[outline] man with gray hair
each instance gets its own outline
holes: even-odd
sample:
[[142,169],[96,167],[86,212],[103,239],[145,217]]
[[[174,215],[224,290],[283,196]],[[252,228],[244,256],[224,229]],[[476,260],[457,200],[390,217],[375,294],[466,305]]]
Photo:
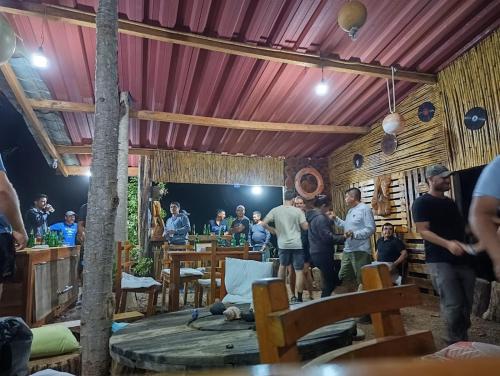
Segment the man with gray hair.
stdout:
[[447,327],[447,336],[446,340],[448,344],[468,340],[467,331],[471,324],[470,315],[472,307],[475,278],[475,274],[470,264],[470,260],[465,251],[465,222],[455,202],[451,199],[445,196],[445,192],[449,191],[451,187],[450,177],[453,173],[444,166],[437,164],[426,168],[426,179],[429,185],[429,191],[416,199],[413,204],[412,213],[417,230],[424,240],[427,269],[430,273],[433,285],[440,296],[440,306],[441,314]]
[[240,244],[240,240],[242,233],[248,242],[249,237],[250,227],[250,222],[249,218],[245,216],[245,207],[242,205],[238,205],[236,208],[236,218],[233,222],[231,228],[229,232],[233,234],[236,244]]

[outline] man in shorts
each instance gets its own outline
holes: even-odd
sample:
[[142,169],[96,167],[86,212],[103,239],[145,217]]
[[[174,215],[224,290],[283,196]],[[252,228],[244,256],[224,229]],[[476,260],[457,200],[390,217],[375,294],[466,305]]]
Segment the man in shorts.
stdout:
[[[292,297],[291,303],[302,302],[303,286],[303,281],[304,255],[302,247],[301,230],[306,230],[308,225],[303,211],[293,206],[295,195],[294,191],[286,191],[284,197],[284,204],[274,208],[269,212],[262,222],[263,227],[267,228],[271,233],[276,234],[277,238],[280,264],[278,272],[278,277],[285,280],[286,270],[288,265],[292,264],[296,273],[296,287],[297,297]],[[270,222],[274,222],[275,227],[268,226]]]

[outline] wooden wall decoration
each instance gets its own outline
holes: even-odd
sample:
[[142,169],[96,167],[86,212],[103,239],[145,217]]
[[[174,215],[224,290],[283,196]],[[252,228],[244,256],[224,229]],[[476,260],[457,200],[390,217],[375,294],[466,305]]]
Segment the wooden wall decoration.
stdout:
[[[446,131],[450,165],[451,170],[461,170],[483,165],[489,163],[500,151],[500,31],[498,30],[459,58],[438,74],[438,84],[442,94],[444,109],[444,127]],[[480,130],[468,130],[464,123],[464,116],[468,110],[474,107],[482,107],[487,110],[488,116],[486,123]]]
[[[330,179],[334,187],[347,185],[353,182],[360,182],[384,174],[392,174],[437,163],[442,163],[446,164],[447,156],[444,132],[442,125],[442,108],[438,86],[423,86],[411,94],[398,105],[398,112],[402,114],[406,121],[406,128],[397,136],[398,146],[395,152],[390,155],[385,155],[380,148],[380,143],[384,135],[381,122],[379,122],[373,126],[371,132],[336,150],[329,158]],[[418,116],[418,108],[422,103],[431,101],[436,109],[433,117],[427,122],[422,122]],[[353,156],[358,153],[364,155],[364,162],[361,168],[355,169],[352,163]]]
[[300,170],[304,168],[311,167],[317,170],[321,174],[323,181],[324,188],[322,193],[331,196],[331,184],[329,171],[328,166],[328,158],[287,158],[284,163],[286,168],[284,168],[285,174],[284,178],[285,184],[284,184],[286,189],[295,189],[295,176]]

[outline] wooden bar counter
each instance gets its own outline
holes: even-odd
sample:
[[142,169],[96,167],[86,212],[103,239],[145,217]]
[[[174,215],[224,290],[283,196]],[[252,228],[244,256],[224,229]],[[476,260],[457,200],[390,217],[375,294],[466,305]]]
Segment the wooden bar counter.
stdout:
[[2,296],[0,302],[0,316],[18,316],[23,318],[29,326],[41,326],[63,311],[77,300],[78,294],[78,269],[80,246],[74,247],[56,247],[41,249],[28,248],[16,253],[16,273],[13,280],[4,283]]

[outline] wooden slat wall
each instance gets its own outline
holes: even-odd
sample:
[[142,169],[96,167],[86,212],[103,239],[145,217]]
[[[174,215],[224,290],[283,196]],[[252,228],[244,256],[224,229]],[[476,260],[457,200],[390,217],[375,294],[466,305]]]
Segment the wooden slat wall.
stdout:
[[[330,174],[330,181],[333,187],[340,186],[345,186],[353,182],[360,182],[384,174],[392,174],[436,163],[446,163],[447,159],[444,131],[442,125],[442,106],[438,86],[423,86],[410,95],[397,106],[397,110],[406,119],[406,128],[398,137],[398,147],[395,153],[389,156],[384,155],[381,151],[380,145],[384,132],[382,128],[381,121],[374,125],[370,133],[355,140],[334,152],[329,158]],[[431,101],[436,109],[435,115],[430,122],[421,122],[418,117],[418,106],[426,101]],[[353,165],[353,156],[357,153],[362,154],[365,162],[361,168],[355,169]]]
[[[449,152],[449,159],[450,167],[454,170],[461,170],[483,165],[489,163],[500,151],[500,31],[498,30],[438,74],[438,83],[442,93],[444,112],[444,126],[446,133]],[[466,128],[464,122],[464,115],[470,108],[479,106],[486,109],[488,113],[488,119],[486,123],[480,130],[472,131]]]

